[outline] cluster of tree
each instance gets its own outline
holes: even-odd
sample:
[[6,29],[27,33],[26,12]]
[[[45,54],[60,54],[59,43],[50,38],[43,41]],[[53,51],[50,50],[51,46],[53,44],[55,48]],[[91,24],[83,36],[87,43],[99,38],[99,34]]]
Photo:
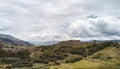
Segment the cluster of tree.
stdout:
[[44,51],[39,57],[40,58],[34,58],[34,62],[37,63],[41,63],[48,64],[49,62],[53,62],[58,65],[59,63],[55,61],[62,60],[68,56],[67,54],[60,52],[62,53],[57,53],[48,51]]
[[31,62],[30,64],[31,59],[30,61],[30,56],[31,52],[27,50],[23,50],[15,52],[11,51],[4,50],[0,49],[0,63],[5,64],[11,64],[11,67],[17,67],[15,66],[19,67],[22,66],[20,67],[24,66],[22,67],[26,66],[30,66]]
[[9,57],[7,58],[12,57],[17,57],[15,58],[25,59],[29,58],[30,52],[27,50],[23,50],[15,52],[3,50],[1,48],[0,53],[0,58],[5,58]]

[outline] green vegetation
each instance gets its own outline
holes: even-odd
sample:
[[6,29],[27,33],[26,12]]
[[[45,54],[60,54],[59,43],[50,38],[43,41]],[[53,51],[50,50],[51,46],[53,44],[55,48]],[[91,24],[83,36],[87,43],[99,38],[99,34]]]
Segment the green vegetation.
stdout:
[[[64,64],[62,64],[58,66],[51,66],[50,69],[120,69],[120,48],[116,47],[114,43],[113,45],[112,45],[101,50],[96,52],[96,53],[93,54],[85,58],[84,59],[74,63]],[[116,45],[118,46],[117,43]]]
[[31,69],[29,68],[36,69],[104,69],[108,68],[115,69],[119,69],[120,67],[120,44],[117,42],[88,42],[70,41],[66,41],[64,42],[60,42],[60,43],[48,46],[41,46],[33,47],[19,46],[15,46],[7,44],[1,43],[0,46],[0,68],[11,69]]

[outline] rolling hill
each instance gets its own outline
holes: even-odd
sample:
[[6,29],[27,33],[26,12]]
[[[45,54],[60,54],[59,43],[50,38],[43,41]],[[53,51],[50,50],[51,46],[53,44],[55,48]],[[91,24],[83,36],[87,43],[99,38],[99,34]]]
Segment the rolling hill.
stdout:
[[[0,60],[0,64],[6,65],[6,64],[12,69],[31,69],[29,68],[38,69],[120,69],[120,43],[118,42],[104,41],[106,42],[83,42],[76,40],[67,40],[69,41],[64,41],[56,43],[56,44],[45,46],[19,46],[2,43],[1,42],[0,46],[3,45],[4,47],[5,48],[0,48],[0,58],[3,58],[1,59]],[[5,60],[9,58],[15,59],[14,60],[8,59],[10,60]]]

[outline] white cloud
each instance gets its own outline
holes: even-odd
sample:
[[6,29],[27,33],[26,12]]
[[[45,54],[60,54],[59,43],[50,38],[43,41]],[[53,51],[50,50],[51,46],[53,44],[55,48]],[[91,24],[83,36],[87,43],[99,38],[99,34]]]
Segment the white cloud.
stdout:
[[116,39],[116,36],[120,36],[120,31],[119,33],[120,29],[120,23],[119,19],[115,19],[112,17],[113,18],[106,17],[108,18],[101,17],[103,18],[97,18],[90,20],[92,19],[89,19],[85,20],[87,19],[83,20],[77,20],[77,21],[72,23],[69,27],[68,32],[69,30],[69,35],[73,37],[81,38],[82,36],[82,39],[87,38],[92,39],[90,38],[94,39],[92,38],[97,39],[102,39],[103,37],[107,39]]
[[89,0],[87,1],[83,0],[0,0],[0,33],[10,34],[15,36],[21,39],[29,41],[48,41],[74,39],[88,40],[91,39],[118,39],[120,32],[119,34],[120,28],[120,14],[119,16],[120,10],[119,6],[120,8],[119,0]]

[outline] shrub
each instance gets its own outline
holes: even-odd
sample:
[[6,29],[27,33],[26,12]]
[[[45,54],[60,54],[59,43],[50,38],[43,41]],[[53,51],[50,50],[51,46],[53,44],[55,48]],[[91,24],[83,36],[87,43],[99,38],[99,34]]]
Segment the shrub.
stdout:
[[68,60],[66,60],[66,63],[73,63],[83,59],[82,57],[78,57]]

